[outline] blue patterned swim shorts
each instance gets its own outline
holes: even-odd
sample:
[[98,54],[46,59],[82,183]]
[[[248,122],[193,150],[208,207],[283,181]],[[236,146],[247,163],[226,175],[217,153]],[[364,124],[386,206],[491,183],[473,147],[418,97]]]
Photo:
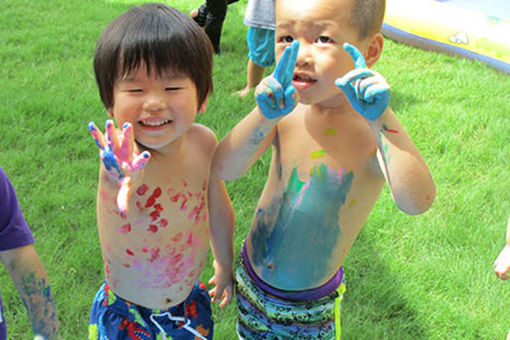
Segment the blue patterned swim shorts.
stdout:
[[91,311],[89,323],[89,340],[130,339],[144,340],[149,339],[181,339],[185,340],[206,339],[213,339],[213,322],[211,316],[211,310],[210,299],[205,286],[201,283],[197,283],[186,300],[180,304],[163,310],[153,310],[130,303],[115,295],[105,282],[96,294]]
[[340,339],[340,305],[345,288],[343,279],[337,289],[325,296],[318,299],[297,301],[282,298],[269,293],[261,289],[250,275],[242,256],[240,264],[236,269],[235,275],[236,281],[236,290],[238,314],[237,331],[240,339],[251,340],[281,340],[285,339],[304,340]]

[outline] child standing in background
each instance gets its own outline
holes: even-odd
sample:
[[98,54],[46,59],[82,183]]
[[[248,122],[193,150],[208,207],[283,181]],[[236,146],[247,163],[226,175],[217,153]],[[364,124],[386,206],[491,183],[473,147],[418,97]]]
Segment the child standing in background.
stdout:
[[274,33],[275,29],[274,8],[274,0],[248,0],[247,6],[244,19],[244,24],[249,26],[247,37],[247,43],[249,50],[247,70],[247,83],[244,89],[237,92],[241,97],[245,97],[249,92],[259,84],[263,77],[265,68],[272,66],[275,60],[274,47]]
[[345,289],[343,263],[386,182],[397,206],[407,214],[421,214],[430,207],[435,197],[435,186],[425,161],[389,106],[390,98],[389,86],[382,76],[369,68],[376,63],[382,53],[383,37],[380,32],[385,8],[385,0],[275,0],[276,27],[275,38],[278,63],[273,74],[262,81],[255,91],[258,106],[239,123],[218,145],[212,170],[223,180],[232,180],[242,176],[267,149],[272,145],[272,159],[267,180],[242,251],[240,265],[236,270],[238,315],[237,331],[240,339],[340,339],[340,302]]
[[213,46],[215,53],[220,54],[220,43],[223,25],[228,9],[228,5],[239,0],[207,0],[204,4],[190,12],[190,15],[196,23],[203,27]]
[[[55,307],[54,300],[49,280],[46,272],[33,245],[34,239],[21,211],[14,189],[4,171],[0,167],[0,260],[4,265],[12,279],[27,311],[32,327],[36,339],[60,339],[59,332],[59,321]],[[6,321],[4,317],[4,307],[0,301],[0,340],[7,340],[7,335]]]
[[100,169],[97,202],[97,219],[106,279],[96,296],[91,310],[89,332],[90,339],[131,339],[135,336],[157,338],[169,336],[176,339],[213,339],[213,327],[209,294],[198,280],[207,259],[210,241],[215,260],[215,275],[211,282],[217,285],[209,292],[222,307],[232,298],[233,216],[231,203],[223,183],[209,171],[217,141],[213,132],[205,126],[194,123],[196,113],[204,113],[212,86],[212,49],[207,36],[193,20],[180,11],[162,4],[144,4],[133,8],[110,23],[102,33],[97,45],[94,61],[94,68],[100,94],[108,113],[122,129],[116,129],[113,120],[107,120],[105,137],[92,122],[89,128],[99,148],[102,162]]

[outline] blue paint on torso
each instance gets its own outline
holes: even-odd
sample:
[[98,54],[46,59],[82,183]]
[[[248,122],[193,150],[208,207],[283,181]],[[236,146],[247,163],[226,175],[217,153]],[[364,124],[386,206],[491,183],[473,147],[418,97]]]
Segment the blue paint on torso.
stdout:
[[341,239],[341,230],[338,222],[340,209],[344,204],[354,176],[352,172],[340,174],[324,164],[314,168],[307,184],[298,179],[296,168],[294,169],[284,194],[274,201],[272,205],[267,208],[259,210],[256,215],[255,228],[251,235],[253,250],[252,258],[254,266],[262,266],[262,279],[270,284],[287,287],[295,285],[299,287],[314,287],[329,274],[332,252],[334,248]]

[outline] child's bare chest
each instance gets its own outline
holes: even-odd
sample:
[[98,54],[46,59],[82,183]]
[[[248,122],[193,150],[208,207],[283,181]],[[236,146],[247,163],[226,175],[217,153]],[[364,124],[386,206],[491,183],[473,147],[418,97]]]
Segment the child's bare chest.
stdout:
[[286,121],[279,129],[274,145],[277,158],[284,167],[297,168],[302,172],[321,164],[338,169],[357,172],[365,170],[373,165],[376,160],[377,145],[372,132],[365,122],[357,120],[338,121],[330,120],[307,121],[303,116],[295,119]]

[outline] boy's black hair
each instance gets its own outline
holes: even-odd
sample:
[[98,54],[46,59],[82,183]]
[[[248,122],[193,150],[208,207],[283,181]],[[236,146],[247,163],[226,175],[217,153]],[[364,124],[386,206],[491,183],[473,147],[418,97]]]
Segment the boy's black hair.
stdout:
[[359,30],[359,38],[363,39],[376,32],[380,31],[384,17],[386,2],[385,0],[354,0],[354,2],[351,14],[351,21]]
[[203,31],[192,19],[182,12],[166,5],[157,3],[147,3],[132,8],[112,21],[103,31],[97,43],[94,59],[94,70],[101,98],[106,108],[110,109],[114,102],[113,93],[115,82],[123,76],[135,71],[142,64],[146,65],[148,73],[155,72],[159,75],[172,74],[189,76],[197,88],[198,107],[200,107],[212,90],[212,47],[208,37]]

